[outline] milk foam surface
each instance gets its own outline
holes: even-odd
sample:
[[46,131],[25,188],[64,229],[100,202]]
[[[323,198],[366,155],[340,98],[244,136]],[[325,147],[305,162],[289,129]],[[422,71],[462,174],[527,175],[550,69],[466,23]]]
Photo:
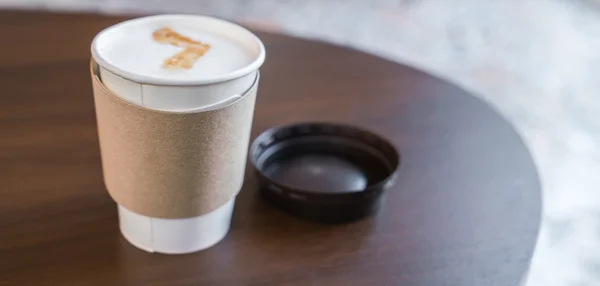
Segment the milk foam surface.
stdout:
[[[201,21],[194,21],[193,16],[167,17],[154,16],[123,23],[107,29],[99,34],[94,41],[95,58],[100,57],[108,64],[126,73],[164,81],[175,80],[195,80],[210,77],[219,77],[243,68],[255,61],[257,52],[253,51],[252,47],[248,48],[248,43],[238,43],[244,39],[235,39],[236,33],[230,26],[222,29]],[[163,27],[167,27],[182,35],[203,43],[210,45],[210,49],[194,63],[193,67],[189,69],[170,69],[162,67],[164,60],[171,57],[184,48],[167,44],[157,43],[152,36],[153,32]],[[116,71],[112,71],[119,75],[128,77]],[[233,26],[239,29],[244,28]]]

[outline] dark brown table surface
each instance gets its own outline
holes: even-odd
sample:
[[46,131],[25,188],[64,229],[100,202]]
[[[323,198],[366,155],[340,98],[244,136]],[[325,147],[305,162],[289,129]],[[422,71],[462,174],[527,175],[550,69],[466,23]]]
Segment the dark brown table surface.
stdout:
[[272,34],[258,33],[266,44],[268,59],[263,67],[252,137],[274,125],[303,121],[332,121],[353,124],[368,128],[390,138],[404,155],[398,182],[389,192],[384,208],[374,216],[355,223],[340,225],[323,225],[294,218],[263,201],[258,195],[254,176],[248,172],[244,189],[238,197],[231,232],[221,243],[205,251],[191,255],[173,256],[146,253],[128,244],[119,234],[116,207],[105,190],[102,179],[93,101],[88,69],[90,40],[99,30],[123,19],[103,16],[0,12],[0,206],[0,285],[352,285],[478,286],[517,285],[526,273],[536,240],[540,221],[540,186],[534,164],[522,140],[508,123],[488,106],[460,88],[417,70],[344,48]]

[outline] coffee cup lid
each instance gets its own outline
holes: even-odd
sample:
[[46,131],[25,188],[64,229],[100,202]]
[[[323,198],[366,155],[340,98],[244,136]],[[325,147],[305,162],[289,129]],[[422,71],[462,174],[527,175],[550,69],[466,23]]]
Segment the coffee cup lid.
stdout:
[[272,128],[264,132],[255,139],[250,148],[250,160],[256,172],[264,197],[276,205],[297,216],[322,222],[333,223],[352,221],[370,214],[377,210],[381,203],[384,192],[394,183],[400,164],[400,155],[394,146],[382,137],[366,130],[351,126],[329,123],[303,123]]

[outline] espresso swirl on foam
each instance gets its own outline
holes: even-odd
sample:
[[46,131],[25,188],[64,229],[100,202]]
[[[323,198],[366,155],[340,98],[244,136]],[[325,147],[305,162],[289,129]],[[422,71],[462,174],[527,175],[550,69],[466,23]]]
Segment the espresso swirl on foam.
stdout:
[[207,52],[211,45],[196,41],[188,37],[186,37],[178,33],[167,27],[155,30],[152,36],[155,41],[159,43],[182,47],[183,50],[164,60],[163,67],[169,69],[188,69],[192,68],[194,63]]

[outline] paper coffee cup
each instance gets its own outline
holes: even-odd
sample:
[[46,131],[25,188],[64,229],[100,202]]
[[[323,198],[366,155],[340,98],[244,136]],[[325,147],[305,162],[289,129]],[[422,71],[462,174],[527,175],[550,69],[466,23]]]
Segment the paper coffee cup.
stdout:
[[[219,19],[194,15],[158,15],[130,20],[105,29],[95,37],[92,44],[93,70],[94,88],[104,175],[108,191],[118,204],[120,229],[124,237],[136,247],[151,252],[178,254],[194,252],[210,247],[224,238],[228,232],[236,194],[241,187],[250,131],[255,95],[259,79],[258,70],[265,58],[265,48],[256,36],[242,27]],[[221,168],[222,173],[212,173]],[[217,140],[223,140],[222,148]],[[180,162],[171,157],[182,158]],[[189,159],[200,155],[197,160]]]

